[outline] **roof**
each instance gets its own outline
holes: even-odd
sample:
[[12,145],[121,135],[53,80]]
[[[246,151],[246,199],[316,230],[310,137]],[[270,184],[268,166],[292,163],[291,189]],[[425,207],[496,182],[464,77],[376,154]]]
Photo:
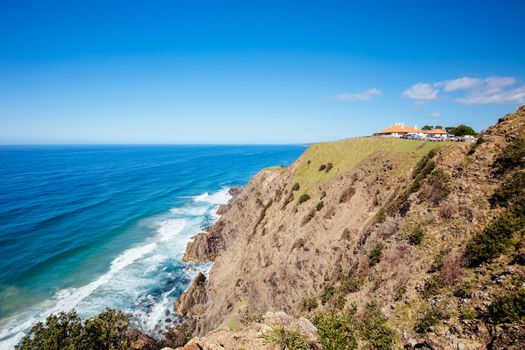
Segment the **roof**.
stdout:
[[377,132],[374,134],[383,134],[402,133],[422,133],[423,131],[419,129],[405,126],[403,125],[395,125],[385,129]]
[[444,134],[448,134],[448,132],[441,129],[432,129],[434,130],[424,131],[425,134],[437,135]]

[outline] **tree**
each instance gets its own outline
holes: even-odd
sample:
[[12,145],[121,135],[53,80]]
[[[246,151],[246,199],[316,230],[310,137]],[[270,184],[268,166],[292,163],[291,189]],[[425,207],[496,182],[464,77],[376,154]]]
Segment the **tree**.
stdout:
[[429,131],[433,129],[434,128],[430,125],[424,125],[422,128],[423,131]]
[[456,136],[461,137],[459,136],[471,135],[476,136],[477,134],[475,130],[471,127],[463,124],[461,124],[454,128],[453,133]]
[[438,125],[434,126],[434,129],[443,129],[443,126],[441,125]]
[[138,332],[131,327],[130,322],[130,315],[123,312],[110,309],[106,309],[105,311],[83,322],[74,310],[67,312],[62,312],[56,315],[51,315],[47,318],[45,323],[39,322],[32,327],[29,333],[25,336],[15,348],[17,350],[100,350],[104,349],[112,350],[129,349],[132,341],[141,336]]

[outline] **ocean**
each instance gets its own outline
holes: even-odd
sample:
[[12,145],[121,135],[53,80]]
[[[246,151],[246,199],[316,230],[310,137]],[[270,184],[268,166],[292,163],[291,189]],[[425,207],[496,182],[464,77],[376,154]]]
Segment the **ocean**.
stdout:
[[189,238],[217,219],[216,208],[230,198],[227,190],[233,186],[246,184],[252,176],[265,167],[276,165],[290,165],[306,148],[300,145],[266,146],[207,146],[0,146],[0,349],[11,349],[35,321],[43,320],[51,313],[75,309],[83,317],[89,317],[109,307],[130,312],[137,327],[153,335],[159,335],[161,330],[178,319],[173,313],[173,303],[188,286],[198,271],[208,271],[211,265],[182,263],[182,256]]

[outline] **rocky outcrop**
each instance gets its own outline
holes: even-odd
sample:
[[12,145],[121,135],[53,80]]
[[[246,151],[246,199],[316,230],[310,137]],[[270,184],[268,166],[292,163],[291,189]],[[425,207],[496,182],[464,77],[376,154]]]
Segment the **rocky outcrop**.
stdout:
[[297,331],[312,342],[312,348],[319,345],[319,338],[316,329],[311,322],[303,317],[299,318],[295,318],[283,312],[278,312],[274,313],[268,312],[261,322],[255,323],[236,329],[217,329],[201,337],[196,337],[192,339],[183,347],[178,348],[177,350],[225,350],[229,349],[278,350],[282,349],[279,345],[265,339],[265,336],[274,329],[283,329],[287,331]]
[[204,286],[206,278],[203,274],[199,272],[186,292],[176,301],[175,306],[175,310],[177,314],[182,315],[187,315],[189,311],[197,305],[204,304],[207,302],[206,290]]

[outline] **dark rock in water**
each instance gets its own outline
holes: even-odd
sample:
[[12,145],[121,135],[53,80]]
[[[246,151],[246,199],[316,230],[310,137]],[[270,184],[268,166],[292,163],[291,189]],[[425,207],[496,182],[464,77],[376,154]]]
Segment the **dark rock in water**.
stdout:
[[166,323],[170,323],[174,321],[170,318],[166,318],[165,321]]

